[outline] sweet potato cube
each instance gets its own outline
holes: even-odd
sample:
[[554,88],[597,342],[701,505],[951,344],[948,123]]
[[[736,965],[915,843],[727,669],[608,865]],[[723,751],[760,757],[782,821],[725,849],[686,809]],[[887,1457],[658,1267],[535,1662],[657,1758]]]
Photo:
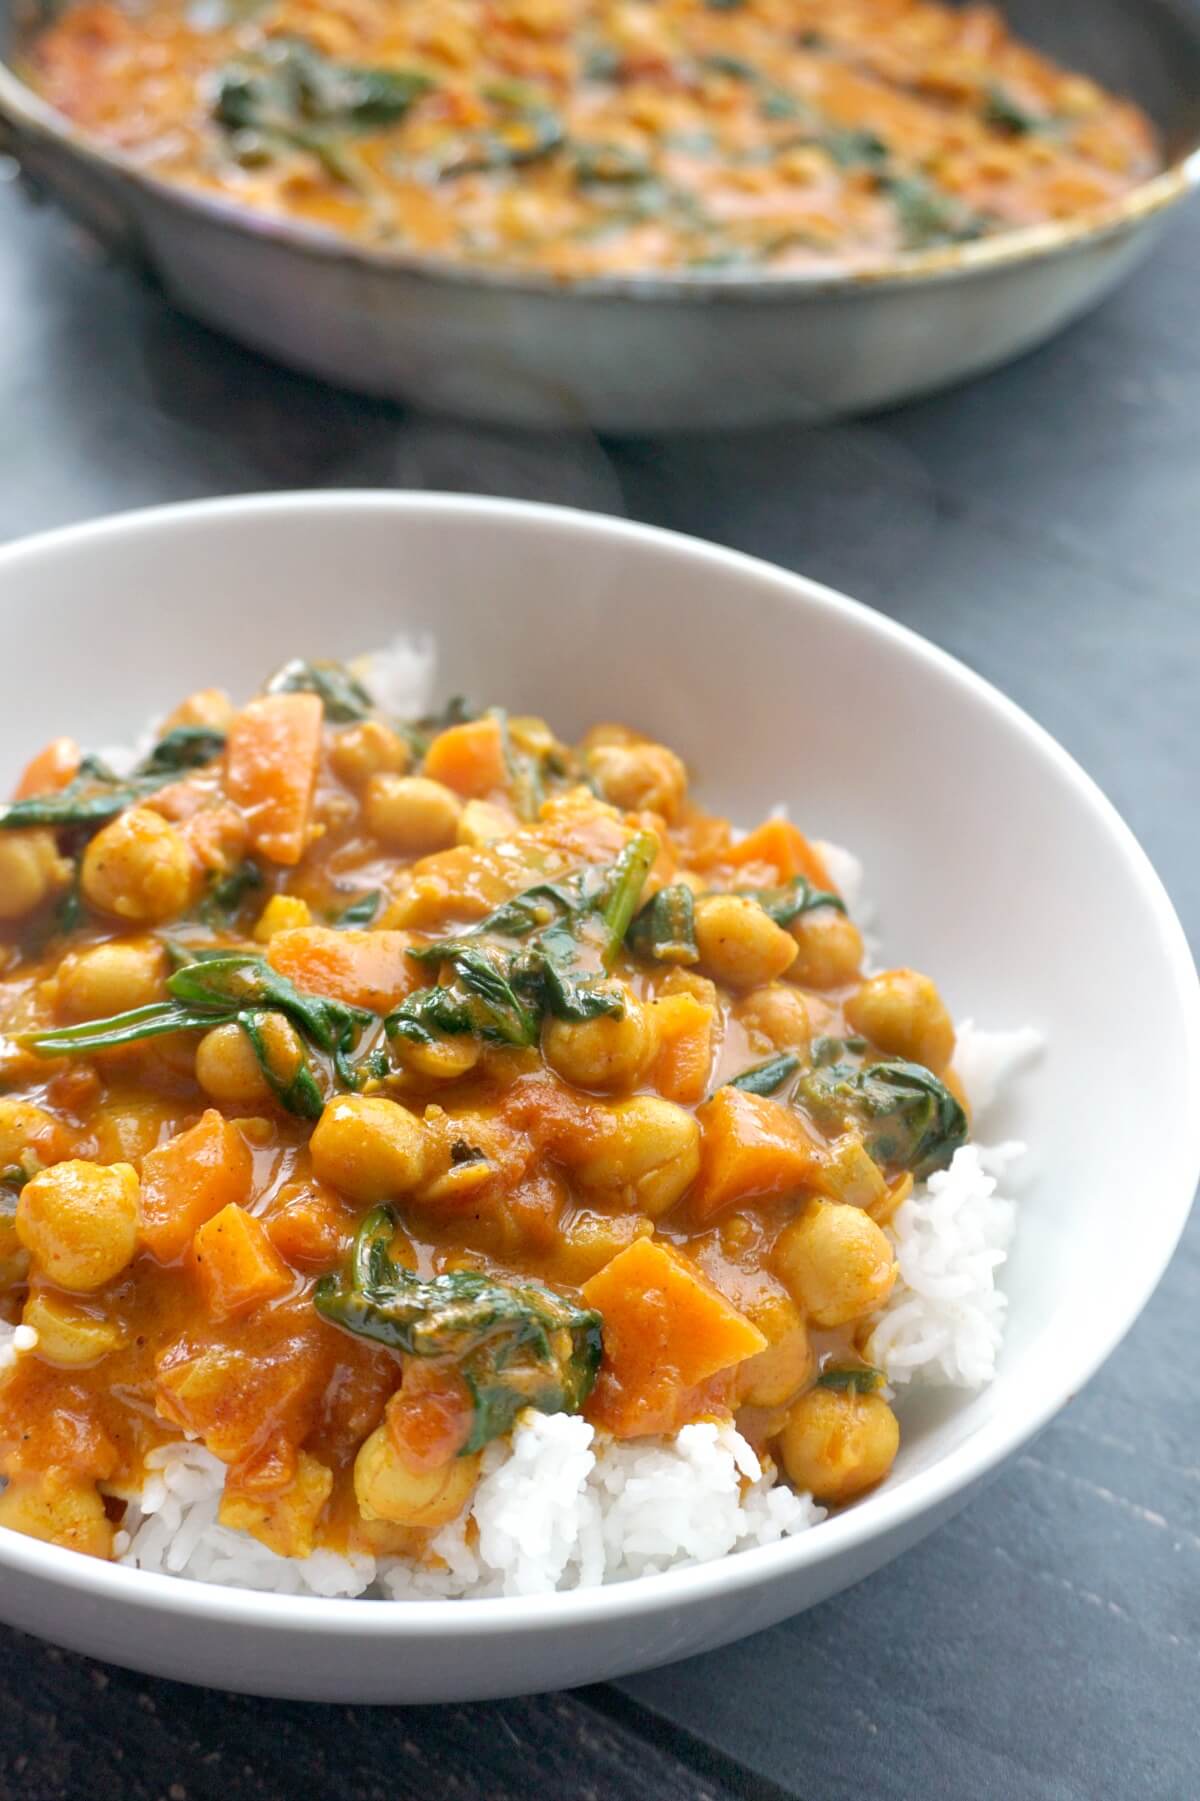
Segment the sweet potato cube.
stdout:
[[651,1016],[659,1044],[650,1072],[649,1081],[662,1097],[687,1106],[701,1100],[707,1088],[712,1059],[713,1009],[690,993],[682,992],[665,996],[654,1003]]
[[280,1556],[304,1559],[313,1551],[315,1527],[333,1489],[333,1471],[303,1450],[297,1457],[295,1474],[285,1488],[274,1494],[263,1494],[239,1486],[235,1472],[228,1479],[217,1516],[221,1525],[246,1531]]
[[161,1264],[173,1263],[184,1254],[198,1228],[228,1205],[241,1206],[249,1197],[253,1168],[250,1150],[238,1129],[214,1109],[208,1109],[196,1124],[145,1155],[142,1165],[140,1209],[140,1236],[143,1247]]
[[70,782],[78,772],[82,757],[79,745],[70,737],[59,737],[50,741],[27,765],[14,792],[13,798],[18,800],[45,793],[60,790]]
[[722,854],[720,861],[736,868],[752,863],[767,863],[777,870],[780,882],[785,882],[802,873],[818,888],[830,890],[832,885],[823,860],[814,847],[794,825],[783,819],[772,819],[765,822]]
[[500,721],[492,715],[478,720],[449,728],[436,736],[429,747],[423,766],[423,774],[430,779],[438,781],[466,798],[481,798],[507,785],[508,775]]
[[308,844],[312,803],[320,756],[323,707],[319,696],[306,693],[280,693],[253,700],[234,719],[229,730],[225,754],[226,788],[230,798],[247,816],[251,847],[275,863],[287,866],[298,864]]
[[338,929],[312,926],[280,930],[270,939],[266,953],[270,965],[300,988],[346,1003],[386,1014],[427,978],[407,956],[408,934],[391,930]]
[[310,1430],[331,1370],[316,1332],[296,1332],[266,1346],[256,1344],[248,1348],[209,1336],[219,1329],[206,1324],[201,1337],[182,1339],[162,1352],[157,1361],[155,1404],[160,1417],[203,1439],[209,1451],[227,1463],[246,1462],[271,1440],[282,1437],[296,1444]]
[[725,1085],[696,1112],[702,1127],[701,1167],[690,1199],[695,1219],[705,1221],[732,1203],[777,1198],[814,1184],[821,1168],[821,1150],[795,1113],[781,1103]]
[[679,1423],[679,1401],[700,1383],[766,1348],[767,1340],[683,1254],[655,1239],[641,1238],[630,1244],[582,1286],[583,1298],[602,1316],[603,1362],[587,1410],[589,1418],[619,1437],[634,1437],[669,1430]]
[[193,1239],[193,1260],[212,1318],[222,1320],[251,1311],[257,1306],[288,1291],[294,1279],[258,1219],[236,1204],[229,1204],[197,1230]]

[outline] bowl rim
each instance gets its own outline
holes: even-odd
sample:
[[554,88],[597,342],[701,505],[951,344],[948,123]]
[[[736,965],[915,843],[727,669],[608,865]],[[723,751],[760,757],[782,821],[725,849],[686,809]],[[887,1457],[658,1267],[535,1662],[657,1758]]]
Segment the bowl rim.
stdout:
[[567,278],[520,267],[477,265],[448,257],[361,243],[328,227],[257,211],[233,198],[172,182],[141,166],[134,157],[83,131],[47,102],[4,61],[0,59],[0,120],[14,135],[13,152],[20,161],[22,132],[156,201],[177,207],[238,237],[292,251],[317,262],[408,276],[434,286],[540,296],[566,301],[611,298],[643,303],[787,303],[809,298],[905,289],[917,284],[933,286],[993,270],[1052,260],[1078,248],[1104,245],[1123,237],[1200,188],[1200,144],[1181,150],[1161,169],[1123,195],[1066,219],[1015,228],[965,243],[902,253],[852,270],[771,275],[739,269],[690,276],[628,273]]
[[[174,1609],[180,1619],[249,1626],[286,1634],[313,1628],[337,1638],[403,1639],[516,1636],[683,1608],[832,1562],[844,1553],[869,1552],[923,1515],[954,1506],[1040,1431],[1085,1385],[1126,1336],[1161,1279],[1187,1222],[1200,1173],[1200,1112],[1179,1128],[1171,1144],[1170,1178],[1159,1185],[1167,1203],[1157,1217],[1160,1241],[1152,1267],[1089,1343],[1061,1356],[1035,1407],[1014,1418],[1002,1411],[925,1469],[908,1476],[895,1491],[884,1486],[813,1531],[695,1565],[610,1585],[520,1597],[380,1601],[287,1594],[224,1587],[107,1563],[0,1527],[0,1566],[132,1610]],[[583,545],[602,539],[662,552],[722,571],[733,581],[767,582],[794,607],[840,616],[918,662],[1020,734],[1064,779],[1125,856],[1173,975],[1190,1086],[1200,1086],[1200,978],[1181,923],[1160,879],[1132,831],[1094,781],[1048,731],[985,679],[910,628],[839,591],[754,556],[674,531],[570,507],[453,493],[348,489],[240,495],[143,508],[41,532],[0,547],[0,609],[4,587],[41,558],[102,551],[107,542],[147,533],[169,537],[178,526],[198,522],[219,531],[227,521],[287,519],[298,514],[389,515],[399,521],[424,515],[440,521],[492,520],[516,531],[563,530],[580,534]]]

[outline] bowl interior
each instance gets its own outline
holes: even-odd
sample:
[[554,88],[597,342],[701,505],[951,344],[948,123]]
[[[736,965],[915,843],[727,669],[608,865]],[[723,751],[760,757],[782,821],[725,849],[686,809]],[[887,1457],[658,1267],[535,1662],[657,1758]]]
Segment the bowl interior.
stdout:
[[887,1507],[886,1494],[982,1432],[1015,1433],[1065,1400],[1115,1344],[1152,1288],[1184,1222],[1197,1169],[1194,1090],[1199,1066],[1196,974],[1168,902],[1133,839],[1080,771],[1021,714],[966,671],[879,616],[766,566],[681,538],[553,509],[448,498],[323,495],[158,510],[0,553],[0,601],[8,642],[22,645],[22,673],[0,714],[0,782],[49,736],[67,730],[91,746],[122,741],[193,687],[217,682],[243,696],[288,655],[353,655],[406,631],[436,638],[439,690],[546,714],[567,737],[613,717],[640,726],[683,751],[704,801],[750,824],[782,801],[805,830],[850,846],[864,859],[889,959],[930,971],[957,1017],[1000,1028],[1031,1022],[1045,1034],[1046,1054],[987,1120],[987,1138],[1019,1136],[1032,1146],[1015,1249],[1004,1279],[1012,1307],[999,1381],[977,1397],[941,1394],[914,1408],[895,1476],[863,1509]]

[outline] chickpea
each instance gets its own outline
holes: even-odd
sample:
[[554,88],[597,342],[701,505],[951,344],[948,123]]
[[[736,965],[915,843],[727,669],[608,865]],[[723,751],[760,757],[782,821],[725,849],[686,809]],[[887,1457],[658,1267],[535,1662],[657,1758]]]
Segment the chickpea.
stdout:
[[106,1166],[82,1160],[67,1160],[41,1172],[23,1187],[16,1210],[16,1231],[38,1271],[57,1286],[75,1292],[90,1292],[120,1274],[134,1257],[137,1238],[139,1183],[135,1170],[127,1162]]
[[478,1478],[481,1455],[457,1456],[431,1470],[417,1471],[401,1458],[385,1425],[381,1425],[363,1442],[354,1464],[354,1491],[363,1519],[426,1528],[441,1526],[456,1518],[466,1504]]
[[774,1268],[799,1307],[815,1325],[828,1328],[846,1324],[875,1311],[888,1299],[897,1276],[891,1244],[879,1226],[860,1208],[836,1202],[811,1201],[800,1216],[783,1231],[775,1244]]
[[734,1015],[747,1031],[781,1051],[807,1051],[812,1035],[809,1011],[803,998],[795,989],[782,982],[772,982],[754,989],[737,1004]]
[[621,743],[598,742],[587,753],[588,766],[602,795],[610,804],[627,811],[649,810],[659,814],[669,823],[678,817],[687,795],[687,769],[678,756],[665,746],[647,740]]
[[86,1368],[97,1363],[124,1343],[124,1334],[118,1325],[51,1291],[34,1289],[27,1298],[22,1315],[22,1322],[38,1333],[37,1353],[42,1359],[58,1366],[70,1368]]
[[858,978],[863,955],[863,943],[860,931],[847,916],[832,908],[801,914],[788,929],[799,947],[798,956],[787,971],[790,980],[817,990],[839,987]]
[[797,1489],[811,1492],[819,1504],[836,1504],[849,1500],[882,1480],[891,1468],[899,1447],[899,1425],[892,1410],[879,1395],[815,1387],[797,1401],[790,1411],[778,1445],[786,1474]]
[[40,1475],[14,1477],[0,1495],[0,1526],[106,1560],[112,1553],[113,1528],[106,1515],[103,1502],[94,1482],[81,1479],[57,1468]]
[[622,995],[624,1010],[622,1016],[604,1015],[580,1023],[548,1018],[543,1031],[542,1047],[545,1060],[563,1079],[583,1088],[614,1089],[632,1086],[650,1062],[655,1050],[655,1035],[649,1011],[626,989]]
[[948,1067],[955,1050],[955,1029],[935,984],[926,976],[908,969],[895,969],[867,978],[845,1005],[846,1018],[853,1028],[886,1053],[915,1061],[938,1075]]
[[381,774],[372,777],[367,785],[364,806],[365,820],[369,831],[391,850],[412,857],[424,856],[454,846],[464,803],[453,791],[441,783],[422,777]]
[[202,873],[181,830],[148,807],[132,807],[101,829],[84,853],[81,881],[84,897],[99,911],[140,923],[161,923],[185,911],[197,893]]
[[162,727],[163,734],[179,726],[195,726],[222,729],[228,726],[234,715],[233,705],[228,694],[222,690],[214,687],[196,691],[186,698],[165,720]]
[[439,1034],[430,1044],[398,1039],[393,1044],[393,1053],[407,1073],[427,1081],[451,1081],[461,1078],[479,1063],[483,1054],[480,1042],[470,1035]]
[[700,1126],[692,1114],[672,1103],[655,1096],[637,1096],[613,1104],[605,1112],[599,1135],[578,1170],[579,1182],[586,1188],[621,1195],[626,1205],[655,1218],[672,1208],[695,1179],[700,1167]]
[[195,1051],[195,1076],[198,1083],[213,1100],[233,1106],[257,1106],[273,1100],[272,1091],[249,1039],[236,1021],[212,1028],[200,1041]]
[[31,829],[0,832],[0,920],[15,920],[29,913],[70,880],[71,864],[59,856],[54,836],[49,830]]
[[165,949],[157,940],[132,938],[103,943],[65,957],[57,975],[57,1011],[67,1020],[77,1021],[97,1019],[146,1005],[163,998],[168,964]]
[[327,1104],[309,1142],[315,1176],[354,1201],[371,1204],[417,1189],[424,1177],[426,1161],[426,1141],[421,1121],[399,1104],[380,1096],[339,1096]]
[[410,754],[408,747],[399,735],[380,721],[368,720],[339,732],[330,752],[330,762],[337,777],[348,787],[355,790],[363,789],[373,776],[381,774],[402,774],[409,768]]
[[803,1317],[786,1294],[771,1291],[741,1309],[768,1339],[768,1347],[738,1366],[738,1383],[741,1402],[747,1405],[772,1408],[786,1404],[811,1380],[814,1370],[814,1359]]
[[732,894],[712,894],[697,900],[695,907],[695,933],[702,967],[717,981],[736,989],[754,988],[785,973],[797,957],[797,947],[789,933],[777,925],[754,899]]
[[66,1128],[54,1116],[33,1103],[9,1098],[0,1100],[0,1170],[15,1166],[26,1167],[31,1153],[37,1164],[45,1165],[59,1161],[67,1155],[69,1140]]

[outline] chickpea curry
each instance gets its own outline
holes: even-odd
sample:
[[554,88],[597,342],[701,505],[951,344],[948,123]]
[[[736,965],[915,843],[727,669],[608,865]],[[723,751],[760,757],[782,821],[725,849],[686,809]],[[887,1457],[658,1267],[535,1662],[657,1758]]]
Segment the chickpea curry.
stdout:
[[900,1438],[868,1340],[897,1277],[887,1222],[915,1182],[948,1162],[969,1131],[948,1015],[931,980],[906,968],[863,976],[863,942],[815,846],[778,817],[741,836],[692,801],[680,757],[630,729],[604,724],[570,748],[540,719],[453,704],[440,719],[388,718],[351,668],[293,662],[239,711],[217,690],[196,692],[166,720],[152,749],[125,775],[61,737],[35,756],[0,819],[0,1317],[8,1329],[0,1383],[0,1524],[105,1558],[143,1486],[148,1454],[187,1435],[228,1466],[220,1518],[288,1557],[326,1548],[415,1555],[471,1498],[484,1449],[528,1410],[579,1413],[619,1440],[663,1436],[696,1419],[728,1420],[821,1503],[846,1502],[887,1474]]
[[151,0],[127,8],[108,0],[76,0],[33,40],[23,73],[72,122],[166,180],[386,248],[566,278],[747,268],[776,274],[878,266],[903,254],[1087,213],[1112,203],[1162,167],[1156,131],[1138,107],[1059,67],[1012,36],[994,7],[933,5],[929,0],[398,0]]

